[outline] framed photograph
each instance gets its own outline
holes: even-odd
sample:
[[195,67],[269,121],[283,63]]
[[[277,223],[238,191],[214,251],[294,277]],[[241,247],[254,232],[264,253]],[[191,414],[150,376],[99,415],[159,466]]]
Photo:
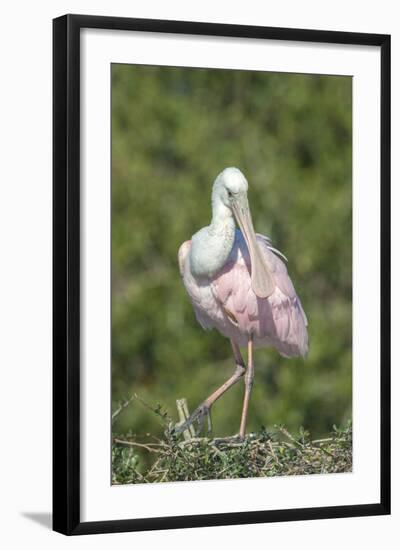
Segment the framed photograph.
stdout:
[[54,529],[66,535],[390,514],[390,36],[385,35],[188,22],[68,15],[54,19],[54,433]]

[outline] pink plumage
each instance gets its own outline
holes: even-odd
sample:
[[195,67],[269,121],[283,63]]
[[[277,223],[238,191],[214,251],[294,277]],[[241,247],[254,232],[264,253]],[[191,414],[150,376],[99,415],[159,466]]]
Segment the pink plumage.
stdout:
[[184,285],[192,302],[197,319],[204,329],[216,328],[221,334],[233,340],[240,346],[246,346],[250,334],[254,335],[254,347],[274,346],[284,357],[306,356],[308,348],[307,319],[284,263],[272,249],[267,238],[258,234],[257,241],[264,259],[271,271],[275,285],[273,293],[267,298],[258,298],[251,287],[251,264],[248,248],[240,230],[236,230],[234,244],[225,265],[211,278],[206,282],[196,280],[191,273],[189,258],[191,241],[184,242],[179,250],[179,263]]

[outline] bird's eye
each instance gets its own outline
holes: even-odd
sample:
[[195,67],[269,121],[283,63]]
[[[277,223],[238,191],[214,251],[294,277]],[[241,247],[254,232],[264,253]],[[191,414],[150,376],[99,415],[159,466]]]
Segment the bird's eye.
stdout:
[[231,191],[229,190],[226,192],[228,193],[228,197],[231,198],[232,198],[233,195]]

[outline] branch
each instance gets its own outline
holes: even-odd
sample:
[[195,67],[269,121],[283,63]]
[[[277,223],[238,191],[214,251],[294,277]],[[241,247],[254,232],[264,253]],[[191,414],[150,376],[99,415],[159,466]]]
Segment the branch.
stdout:
[[123,409],[127,407],[132,401],[134,398],[134,396],[131,397],[131,398],[120,405],[114,413],[112,413],[112,422],[114,421],[117,416],[121,413]]
[[150,444],[145,444],[131,441],[123,440],[118,438],[114,438],[113,440],[115,444],[116,443],[129,446],[133,446],[143,448],[150,452],[154,452],[158,453],[161,452],[160,449],[153,447],[159,447],[163,445],[148,443]]

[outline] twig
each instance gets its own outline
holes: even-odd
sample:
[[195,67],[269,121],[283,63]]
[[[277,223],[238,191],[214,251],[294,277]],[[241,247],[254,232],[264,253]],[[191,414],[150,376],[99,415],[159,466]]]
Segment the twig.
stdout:
[[162,421],[160,421],[160,424],[165,427],[166,423],[166,419],[171,420],[167,414],[163,415],[164,414],[161,414],[159,410],[153,408],[135,393],[133,396],[133,398],[140,402],[143,406],[149,410],[154,414],[156,414],[159,418],[159,420],[162,419]]
[[114,438],[114,442],[119,444],[144,448],[150,452],[160,453],[162,451],[161,450],[157,448],[153,448],[153,446],[155,446],[159,447],[161,445],[155,444],[150,444],[152,443],[146,444],[130,441],[122,440],[118,438]]
[[112,413],[112,421],[114,421],[117,416],[121,413],[123,409],[127,407],[132,401],[134,398],[134,396],[131,397],[131,398],[120,405],[114,413]]
[[268,440],[268,444],[272,455],[275,461],[275,463],[279,465],[279,461],[274,451],[273,447],[270,440],[269,442]]
[[294,438],[288,431],[285,427],[281,426],[280,428],[279,426],[279,431],[285,435],[295,446],[299,446],[303,449],[304,445]]
[[[178,426],[186,422],[189,417],[189,412],[186,398],[183,398],[176,400],[176,404],[178,412],[179,423]],[[185,441],[191,440],[195,436],[195,432],[194,428],[191,424],[187,429],[183,431],[183,434]]]

